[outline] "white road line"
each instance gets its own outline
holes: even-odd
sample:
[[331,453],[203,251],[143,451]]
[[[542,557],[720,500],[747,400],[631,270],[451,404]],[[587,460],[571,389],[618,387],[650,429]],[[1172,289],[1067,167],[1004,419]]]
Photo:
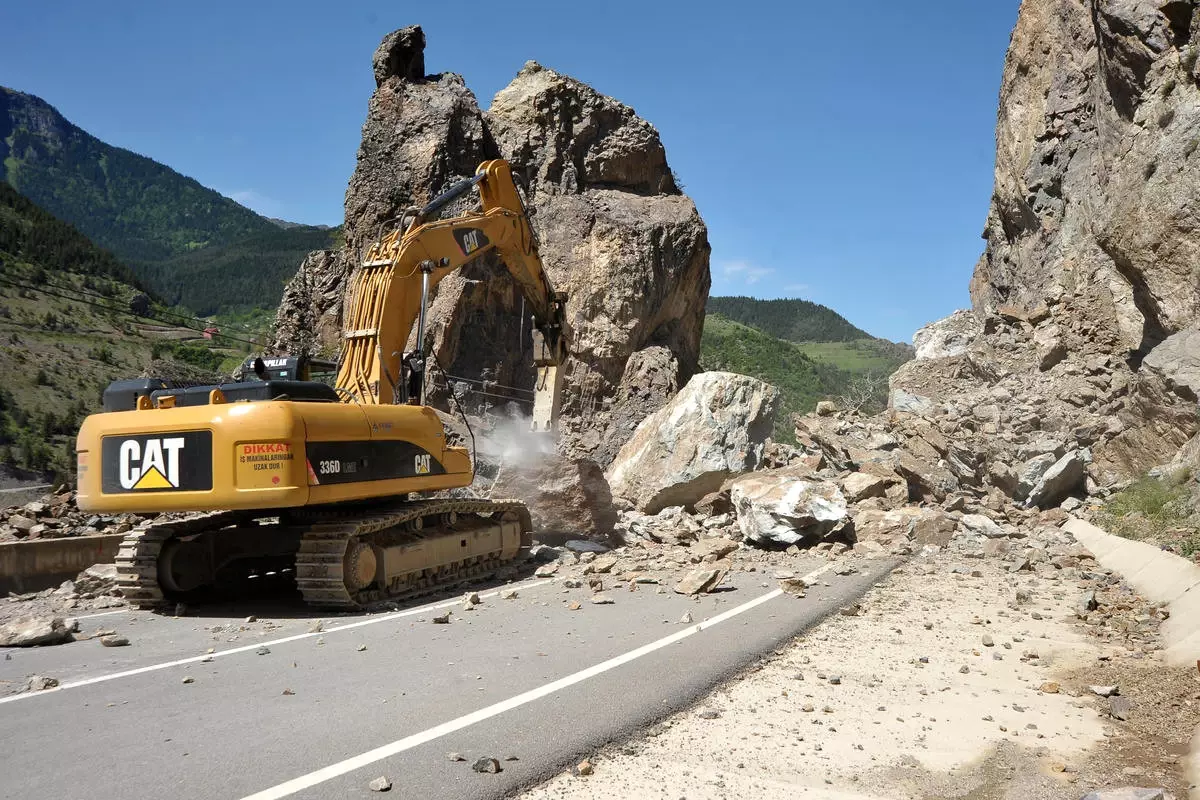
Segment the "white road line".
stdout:
[[[34,692],[28,692],[0,698],[0,705],[36,697],[44,696],[67,690],[179,666],[238,654],[250,651],[257,651],[260,647],[277,645],[377,624],[453,606],[460,603],[461,599],[454,599],[376,617],[372,617],[352,623],[327,628],[319,632],[308,632],[206,654],[165,662],[61,684],[57,687]],[[534,588],[552,582],[546,579],[522,584],[517,584],[481,594],[480,598],[490,598],[510,589],[522,590]]]
[[[775,589],[746,603],[726,611],[704,622],[690,626],[673,634],[560,679],[420,732],[245,797],[241,800],[278,800],[467,727],[534,701],[630,662],[687,638],[705,629],[737,616],[782,595],[782,590]],[[810,582],[833,567],[834,563],[829,563],[802,578],[806,582]]]
[[79,620],[83,620],[106,616],[118,614],[133,614],[136,609],[128,608],[122,609],[87,615],[69,617],[69,619]]

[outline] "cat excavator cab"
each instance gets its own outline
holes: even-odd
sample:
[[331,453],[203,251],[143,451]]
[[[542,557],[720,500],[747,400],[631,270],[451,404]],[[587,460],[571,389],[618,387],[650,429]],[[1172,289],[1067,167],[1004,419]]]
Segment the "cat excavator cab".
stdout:
[[[494,252],[532,308],[536,375],[532,428],[552,436],[560,400],[565,296],[554,290],[540,259],[537,240],[507,162],[493,159],[424,207],[406,212],[369,247],[350,284],[337,379],[333,385],[308,380],[304,362],[285,358],[251,360],[240,380],[213,385],[177,387],[152,379],[115,382],[106,392],[104,410],[85,419],[77,438],[78,504],[84,510],[107,513],[206,512],[153,519],[128,533],[117,555],[118,584],[125,597],[142,606],[192,598],[247,576],[293,573],[305,601],[319,607],[353,609],[490,572],[515,558],[531,537],[530,512],[520,501],[446,498],[444,491],[469,486],[475,475],[470,452],[450,442],[438,412],[426,403],[426,320],[431,291],[447,274]],[[448,204],[477,190],[482,209],[441,220],[436,217]],[[417,325],[416,348],[404,351],[413,325]]]

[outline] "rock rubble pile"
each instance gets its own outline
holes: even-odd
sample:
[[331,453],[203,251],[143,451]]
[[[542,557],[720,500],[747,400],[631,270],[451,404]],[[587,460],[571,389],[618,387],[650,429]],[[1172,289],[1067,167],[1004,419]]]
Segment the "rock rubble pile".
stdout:
[[11,541],[62,538],[103,534],[122,534],[131,530],[146,517],[134,514],[100,515],[80,511],[74,502],[74,492],[65,489],[56,494],[48,494],[37,500],[18,506],[0,509],[0,542]]

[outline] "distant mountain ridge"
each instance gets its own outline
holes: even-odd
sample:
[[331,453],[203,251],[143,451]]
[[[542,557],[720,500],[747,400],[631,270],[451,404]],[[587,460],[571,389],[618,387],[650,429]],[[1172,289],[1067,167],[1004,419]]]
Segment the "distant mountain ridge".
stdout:
[[154,160],[104,142],[70,122],[52,105],[33,95],[0,86],[0,178],[44,210],[75,227],[96,245],[110,251],[150,288],[170,302],[213,314],[228,306],[274,308],[282,296],[283,280],[291,276],[314,244],[330,242],[339,230],[269,219]]
[[744,296],[709,297],[706,309],[709,313],[719,314],[723,317],[760,330],[776,338],[794,342],[835,342],[877,338],[852,324],[839,314],[826,306],[800,299],[761,299]]

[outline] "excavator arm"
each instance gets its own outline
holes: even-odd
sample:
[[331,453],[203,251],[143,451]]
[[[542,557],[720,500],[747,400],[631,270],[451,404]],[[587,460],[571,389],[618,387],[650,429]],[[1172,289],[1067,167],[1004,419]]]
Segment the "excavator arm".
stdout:
[[[474,177],[457,184],[410,217],[402,217],[395,229],[370,246],[359,270],[355,271],[344,329],[343,357],[335,388],[345,401],[369,404],[409,403],[424,406],[425,325],[430,293],[446,275],[490,253],[495,253],[522,291],[533,314],[536,376],[534,429],[549,430],[557,419],[561,382],[559,368],[566,354],[563,339],[564,297],[553,289],[539,255],[536,237],[506,161],[494,160],[482,163]],[[442,209],[477,186],[483,210],[443,220],[430,220]],[[413,324],[418,324],[417,350],[404,352]]]

